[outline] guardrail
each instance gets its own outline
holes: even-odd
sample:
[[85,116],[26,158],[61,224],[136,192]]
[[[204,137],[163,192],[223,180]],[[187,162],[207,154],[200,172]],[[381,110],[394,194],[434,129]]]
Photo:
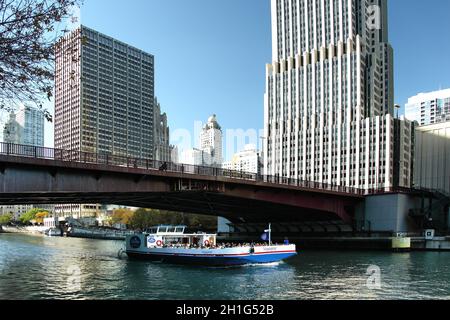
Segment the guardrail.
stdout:
[[403,188],[384,188],[367,190],[341,186],[277,176],[264,175],[241,171],[237,171],[214,167],[192,165],[167,162],[162,161],[102,153],[94,153],[72,150],[67,150],[35,146],[6,143],[0,143],[0,154],[12,156],[51,160],[89,164],[105,165],[115,167],[127,167],[150,170],[155,170],[207,176],[222,177],[291,186],[312,189],[336,192],[359,195],[369,195],[408,190]]

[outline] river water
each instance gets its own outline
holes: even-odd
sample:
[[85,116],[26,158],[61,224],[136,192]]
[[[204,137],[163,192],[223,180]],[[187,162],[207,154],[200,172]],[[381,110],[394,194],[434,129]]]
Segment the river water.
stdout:
[[374,252],[300,251],[298,255],[284,262],[266,265],[255,265],[228,268],[190,267],[128,260],[125,256],[118,258],[118,252],[124,242],[68,238],[56,238],[11,234],[0,234],[0,299],[167,299],[185,300],[200,299],[238,300],[334,299],[450,299],[450,253],[423,252],[403,253]]

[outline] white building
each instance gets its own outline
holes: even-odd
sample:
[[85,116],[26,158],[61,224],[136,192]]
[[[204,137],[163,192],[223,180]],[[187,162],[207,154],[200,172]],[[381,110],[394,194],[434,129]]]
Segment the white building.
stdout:
[[234,155],[231,161],[224,162],[222,166],[223,169],[253,173],[260,173],[260,156],[256,146],[252,144],[249,144],[244,147],[244,150],[235,154]]
[[416,127],[415,148],[414,183],[414,187],[419,187],[438,190],[443,190],[450,195],[450,122],[442,122],[430,125]]
[[212,115],[204,126],[200,135],[200,149],[207,153],[210,153],[211,157],[211,166],[221,167],[222,163],[222,131],[220,125],[218,124],[216,115]]
[[206,151],[194,148],[192,149],[184,150],[181,155],[181,163],[184,164],[200,166],[211,166],[211,156],[210,152],[206,152]]
[[3,131],[3,142],[8,143],[17,144],[21,144],[22,142],[22,133],[23,129],[21,125],[17,122],[15,113],[11,112],[9,115],[9,119],[8,120],[4,125],[2,129]]
[[11,205],[9,206],[0,206],[0,215],[7,214],[12,214],[13,216],[13,220],[18,221],[20,217],[28,211],[34,208],[34,206],[32,205]]
[[[393,52],[388,39],[387,14],[387,0],[331,1],[303,0],[271,0],[272,26],[273,62],[266,67],[266,88],[264,113],[265,125],[264,168],[265,174],[362,189],[394,187],[394,171],[403,174],[398,180],[402,186],[403,176],[410,177],[412,164],[404,162],[394,162],[394,155],[397,131],[400,137],[408,132],[402,132],[403,126],[395,126],[393,103]],[[380,10],[375,10],[379,15],[373,13],[374,6]]]
[[222,167],[222,131],[220,126],[217,121],[216,115],[212,115],[208,120],[208,122],[204,125],[200,134],[200,148],[195,148],[181,151],[180,163],[193,165],[204,166]]
[[22,105],[19,110],[16,116],[17,121],[20,125],[22,130],[21,137],[21,144],[27,145],[38,146],[44,146],[44,126],[45,120],[43,111],[37,108],[26,105]]
[[408,99],[408,101],[405,107],[405,115],[408,120],[415,121],[422,125],[428,125],[441,122],[450,121],[450,89],[443,90],[426,93],[421,93]]

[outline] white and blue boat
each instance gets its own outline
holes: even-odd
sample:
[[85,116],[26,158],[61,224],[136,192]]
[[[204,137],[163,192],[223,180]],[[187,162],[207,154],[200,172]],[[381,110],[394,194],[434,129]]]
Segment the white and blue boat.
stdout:
[[295,244],[272,244],[271,239],[271,229],[265,230],[268,240],[268,244],[224,245],[218,244],[216,240],[216,234],[198,233],[185,233],[186,226],[159,226],[148,229],[148,232],[138,233],[126,236],[126,253],[130,259],[137,259],[170,263],[212,266],[230,266],[267,263],[277,262],[293,256],[297,254]]

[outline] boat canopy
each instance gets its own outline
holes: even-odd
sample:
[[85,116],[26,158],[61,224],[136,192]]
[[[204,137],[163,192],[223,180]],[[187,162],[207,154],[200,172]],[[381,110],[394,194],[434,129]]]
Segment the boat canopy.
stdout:
[[179,225],[175,226],[171,225],[158,225],[160,226],[155,226],[150,228],[145,231],[150,234],[161,235],[183,235],[186,228],[186,226],[184,225]]

